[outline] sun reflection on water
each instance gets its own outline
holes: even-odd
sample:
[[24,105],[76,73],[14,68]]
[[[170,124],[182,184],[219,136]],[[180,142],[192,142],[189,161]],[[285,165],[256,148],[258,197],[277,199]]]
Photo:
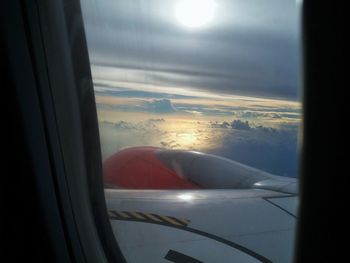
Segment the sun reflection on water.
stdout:
[[177,134],[177,140],[178,140],[180,144],[185,145],[194,145],[197,141],[197,137],[196,133],[179,133],[181,134]]

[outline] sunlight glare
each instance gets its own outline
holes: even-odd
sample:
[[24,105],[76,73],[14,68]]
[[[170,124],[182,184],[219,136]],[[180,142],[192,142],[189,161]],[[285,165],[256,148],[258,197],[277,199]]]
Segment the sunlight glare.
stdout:
[[177,3],[175,13],[176,13],[176,17],[179,23],[184,26],[191,28],[198,28],[203,26],[207,24],[212,18],[214,14],[215,4],[215,0],[182,0]]
[[177,140],[183,144],[188,145],[192,145],[197,141],[197,137],[195,133],[189,132],[191,133],[181,133],[177,134]]

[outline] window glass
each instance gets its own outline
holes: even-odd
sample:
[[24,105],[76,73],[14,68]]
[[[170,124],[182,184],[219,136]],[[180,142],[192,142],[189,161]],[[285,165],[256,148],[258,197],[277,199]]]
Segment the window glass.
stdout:
[[[300,90],[300,2],[293,0],[191,0],[109,1],[81,0],[88,46],[97,108],[102,150],[107,201],[115,233],[126,259],[131,262],[140,262],[146,258],[150,262],[162,262],[160,258],[175,262],[178,257],[187,256],[205,262],[226,262],[220,255],[241,262],[259,261],[290,262],[292,257],[298,191],[297,186],[301,115]],[[225,244],[218,245],[227,233],[231,234]],[[199,232],[184,231],[179,232],[178,228],[192,228]],[[212,253],[205,253],[207,247],[215,247]],[[139,223],[128,229],[130,222]],[[189,242],[187,246],[179,244],[185,240]],[[146,236],[152,240],[145,242]],[[131,253],[137,247],[137,253]]]

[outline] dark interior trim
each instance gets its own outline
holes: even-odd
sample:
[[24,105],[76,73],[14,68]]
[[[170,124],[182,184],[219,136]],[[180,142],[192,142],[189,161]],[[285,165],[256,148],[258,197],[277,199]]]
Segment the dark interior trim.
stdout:
[[340,262],[347,258],[345,254],[346,249],[339,249],[346,244],[341,237],[348,225],[345,221],[346,210],[343,202],[347,199],[345,190],[347,186],[346,179],[348,169],[345,142],[349,140],[349,134],[343,123],[348,119],[346,105],[345,88],[349,88],[349,62],[345,54],[348,50],[345,39],[349,31],[347,25],[349,21],[345,1],[328,2],[328,1],[304,0],[302,13],[303,25],[303,127],[302,134],[303,138],[301,165],[300,197],[299,222],[297,232],[295,262]]

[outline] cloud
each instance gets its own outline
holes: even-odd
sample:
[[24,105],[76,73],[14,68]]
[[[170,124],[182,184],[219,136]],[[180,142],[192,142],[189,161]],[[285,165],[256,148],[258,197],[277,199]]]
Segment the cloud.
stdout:
[[231,123],[231,127],[234,129],[241,130],[250,130],[251,128],[248,122],[249,121],[242,122],[244,121],[239,120],[235,120]]
[[265,127],[261,125],[257,126],[256,128],[254,128],[263,132],[276,132],[277,130],[277,129],[269,127]]
[[238,119],[231,121],[217,121],[193,120],[189,117],[181,122],[167,118],[152,118],[142,121],[134,121],[120,120],[115,122],[105,121],[100,123],[101,142],[104,158],[126,147],[137,146],[146,146],[146,145],[172,149],[194,150],[219,155],[245,164],[274,174],[295,177],[298,172],[298,159],[299,155],[298,144],[298,125],[294,124],[287,124],[279,128],[275,128],[259,125]]
[[246,130],[253,130],[263,132],[271,132],[292,131],[290,130],[295,131],[299,129],[299,123],[283,123],[279,124],[278,128],[268,127],[263,125],[259,125],[252,123],[248,121],[243,121],[239,119],[237,119],[230,122],[225,121],[221,122],[215,121],[216,122],[210,121],[209,123],[209,127],[212,128],[225,129]]
[[262,112],[256,111],[237,111],[236,114],[238,117],[245,118],[265,118],[280,119],[284,116],[278,113],[272,112],[268,112],[260,111]]
[[256,125],[247,121],[237,119],[231,122],[224,121],[222,122],[210,122],[208,127],[214,130],[212,134],[216,133],[215,138],[208,139],[218,142],[210,149],[210,153],[225,157],[274,174],[285,176],[296,177],[298,174],[298,161],[299,156],[298,141],[298,133],[299,125],[295,123],[293,124],[284,124],[277,128],[268,127],[263,125]]
[[226,128],[224,129],[230,128],[238,130],[250,130],[251,128],[251,127],[248,121],[242,121],[238,119],[236,120],[235,120],[230,123],[226,121],[222,122],[223,123],[214,122],[210,122],[210,127],[213,128]]
[[296,177],[298,176],[298,167],[299,155],[297,131],[287,131],[270,129],[266,127],[259,128],[261,127],[247,131],[237,130],[236,131],[225,129],[220,138],[216,138],[219,142],[216,148],[211,149],[211,153],[228,158],[265,171],[274,174],[283,176]]
[[[174,113],[178,111],[176,107],[175,107],[170,99],[164,99],[166,98],[158,99],[153,99],[127,98],[120,98],[116,96],[98,96],[97,99],[96,105],[99,110],[119,111],[126,112],[148,112],[161,114],[168,113]],[[157,122],[163,121],[160,117],[159,119],[150,119],[150,121]],[[116,102],[113,100],[115,99],[119,100]]]
[[220,123],[216,121],[214,122],[210,122],[210,127],[213,128],[221,128],[225,129],[230,127],[231,125],[227,122],[226,121],[221,123]]
[[218,144],[211,149],[211,153],[226,157],[274,174],[285,176],[294,177],[298,176],[299,149],[298,148],[298,125],[294,124],[287,124],[278,129],[261,125],[256,126],[247,121],[235,120],[227,125],[227,121],[210,126],[212,128],[225,128],[223,129],[216,129],[221,131],[216,138]]
[[117,123],[107,122],[103,122],[106,124],[112,124],[115,129],[124,130],[146,131],[159,131],[157,127],[156,123],[164,122],[166,121],[162,118],[160,119],[149,119],[145,121],[137,122],[121,121],[115,122]]
[[165,122],[165,119],[163,118],[158,118],[154,119],[156,118],[152,118],[147,120],[150,122]]
[[[300,118],[300,106],[293,107],[293,103],[298,98],[299,66],[300,62],[299,45],[300,35],[298,21],[300,12],[293,1],[272,0],[262,3],[258,0],[244,1],[221,0],[216,10],[216,15],[211,24],[201,30],[185,30],[178,25],[173,15],[173,7],[177,0],[130,1],[106,1],[98,4],[93,0],[82,1],[82,7],[95,87],[95,93],[100,99],[97,103],[99,109],[103,109],[103,116],[109,120],[100,124],[101,141],[104,157],[128,146],[150,145],[175,149],[196,150],[220,155],[272,173],[292,176],[296,174],[297,160],[297,129],[295,124]],[[258,98],[276,98],[274,102],[231,98],[237,95],[243,95]],[[156,118],[140,121],[145,112],[160,114]],[[235,103],[220,104],[214,101],[229,98]],[[288,103],[275,102],[285,98]],[[121,116],[111,121],[112,116]],[[105,99],[112,96],[114,101]],[[123,112],[127,112],[127,117],[122,116]],[[206,98],[206,102],[198,100]]]
[[[257,0],[247,1],[238,1],[222,0],[217,11],[216,17],[212,24],[204,30],[192,31],[184,30],[177,23],[173,16],[173,7],[176,1],[167,1],[155,0],[137,4],[133,1],[107,1],[97,4],[92,0],[87,0],[82,3],[82,7],[91,60],[93,64],[126,70],[124,76],[131,82],[143,81],[160,86],[169,85],[174,86],[191,87],[216,93],[256,95],[267,97],[272,97],[296,99],[299,74],[299,29],[298,25],[299,11],[294,1],[271,0],[266,3]],[[101,79],[102,71],[93,71],[93,79]],[[265,13],[266,8],[270,11]],[[231,10],[235,11],[233,16]]]
[[176,112],[176,109],[169,99],[154,99],[150,101],[146,101],[144,104],[146,110],[149,111],[159,113],[172,113]]
[[[164,92],[159,92],[161,91],[156,92],[145,88],[136,89],[134,84],[133,88],[127,87],[121,87],[123,86],[120,82],[114,83],[114,81],[106,80],[94,80],[94,89],[95,95],[100,96],[112,96],[116,97],[135,98],[144,98],[161,99],[165,98],[169,99],[180,98],[178,99],[185,98],[189,99],[192,98],[196,98],[196,96],[191,96],[180,94],[172,94]],[[113,71],[107,74],[105,73],[111,69],[100,66],[101,70],[107,75],[106,77],[108,80],[108,74],[113,76],[118,75]],[[94,70],[94,66],[92,66],[92,71]]]
[[162,119],[156,120],[149,119],[144,121],[132,121],[122,120],[114,122],[110,121],[103,121],[99,122],[99,129],[101,142],[102,154],[102,158],[104,159],[113,154],[126,147],[139,146],[141,145],[146,146],[159,146],[159,140],[166,135],[166,131],[161,130],[157,125],[163,123]]
[[161,141],[160,144],[163,148],[173,149],[178,148],[182,145],[178,144],[175,140],[171,140],[169,141]]
[[114,126],[115,128],[120,129],[136,129],[136,126],[133,124],[129,122],[121,121],[120,121],[114,124]]
[[[248,130],[252,129],[252,128],[248,121],[241,121],[240,119],[236,119],[231,122],[224,121],[220,123],[221,122],[214,121],[216,122],[210,122],[210,127],[213,128],[233,129],[238,130]],[[267,129],[266,127],[260,126],[256,128],[259,129]]]

